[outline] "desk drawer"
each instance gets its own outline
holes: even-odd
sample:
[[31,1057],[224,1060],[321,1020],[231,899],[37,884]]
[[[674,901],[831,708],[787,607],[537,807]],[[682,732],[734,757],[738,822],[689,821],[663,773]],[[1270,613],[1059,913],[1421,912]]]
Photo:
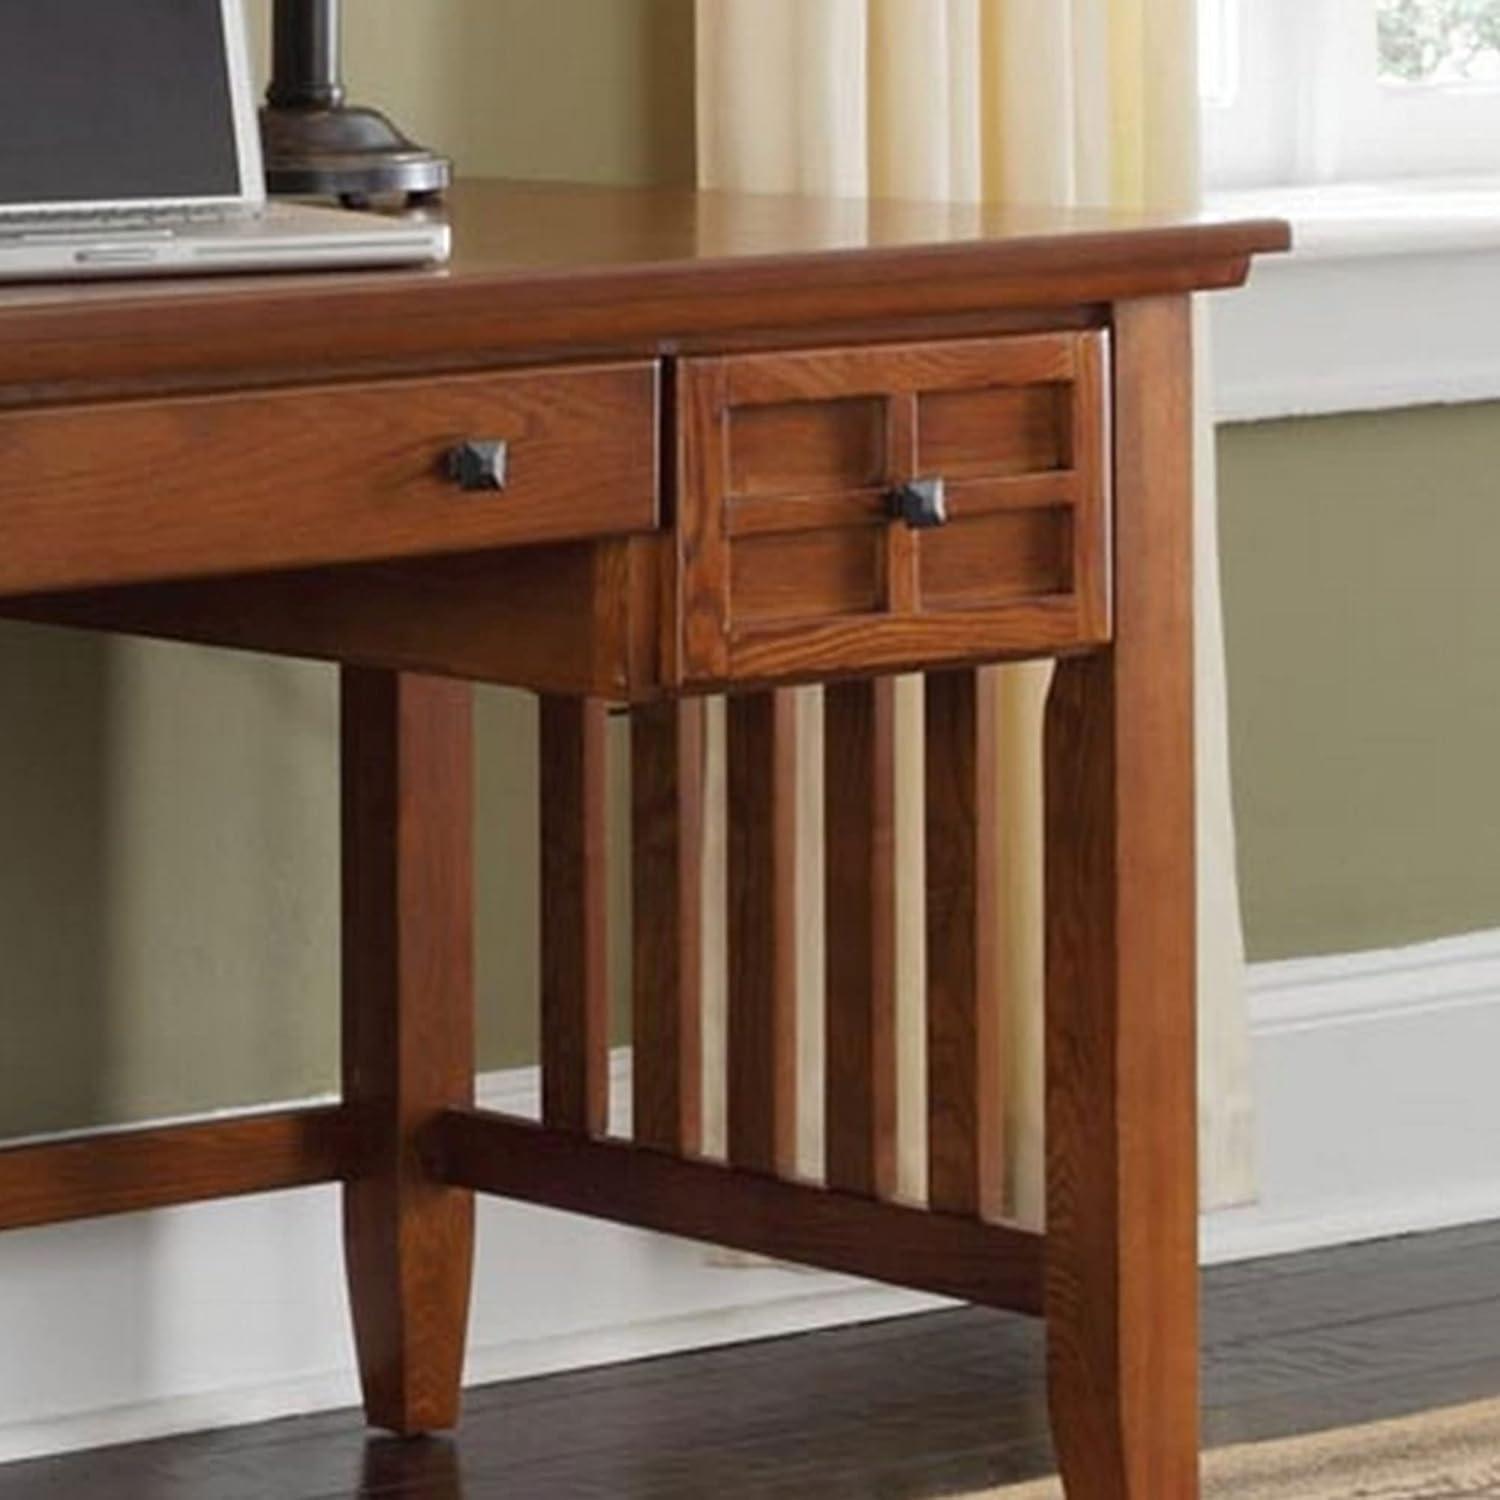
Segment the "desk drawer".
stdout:
[[[15,412],[0,415],[0,591],[7,593],[440,553],[651,530],[658,517],[658,370],[654,362],[412,380]],[[449,454],[470,439],[505,444],[501,466],[469,476],[470,489],[449,468]]]
[[681,682],[705,685],[1011,656],[1044,655],[1108,639],[1107,367],[1104,333],[1067,333],[686,361],[679,382],[681,443],[677,541],[678,631],[669,643],[668,673]]

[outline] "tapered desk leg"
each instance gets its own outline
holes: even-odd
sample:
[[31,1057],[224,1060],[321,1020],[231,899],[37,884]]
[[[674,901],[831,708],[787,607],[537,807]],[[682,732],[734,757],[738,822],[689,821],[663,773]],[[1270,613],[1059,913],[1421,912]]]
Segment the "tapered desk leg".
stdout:
[[1108,652],[1060,664],[1048,712],[1047,1306],[1052,1416],[1068,1500],[1195,1500],[1199,1493],[1197,1372],[1195,930],[1191,581],[1191,370],[1187,300],[1165,299],[1122,306],[1117,321],[1116,641]]
[[423,1163],[424,1131],[439,1110],[472,1102],[474,1062],[472,926],[472,690],[466,685],[382,671],[345,669],[342,680],[343,947],[343,1067],[345,1096],[361,1131],[361,1168],[345,1189],[345,1251],[361,1377],[370,1424],[408,1435],[453,1426],[457,1420],[472,1268],[474,1212],[472,1194],[432,1182]]

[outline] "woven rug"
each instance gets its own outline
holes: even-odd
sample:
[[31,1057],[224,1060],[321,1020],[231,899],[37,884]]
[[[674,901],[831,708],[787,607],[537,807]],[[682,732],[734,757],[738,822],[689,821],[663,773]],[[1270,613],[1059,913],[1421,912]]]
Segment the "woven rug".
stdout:
[[[1205,1458],[1205,1500],[1500,1500],[1500,1400],[1307,1437],[1217,1450]],[[1061,1500],[1061,1488],[1055,1480],[982,1492],[967,1500]]]

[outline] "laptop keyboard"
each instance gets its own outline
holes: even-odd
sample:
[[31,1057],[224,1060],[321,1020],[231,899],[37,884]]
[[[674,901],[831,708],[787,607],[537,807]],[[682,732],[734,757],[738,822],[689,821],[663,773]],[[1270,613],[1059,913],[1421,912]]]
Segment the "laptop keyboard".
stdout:
[[0,239],[79,235],[89,237],[137,234],[168,236],[178,230],[189,230],[230,223],[245,216],[243,209],[213,207],[135,208],[118,208],[81,213],[76,210],[50,210],[0,211]]

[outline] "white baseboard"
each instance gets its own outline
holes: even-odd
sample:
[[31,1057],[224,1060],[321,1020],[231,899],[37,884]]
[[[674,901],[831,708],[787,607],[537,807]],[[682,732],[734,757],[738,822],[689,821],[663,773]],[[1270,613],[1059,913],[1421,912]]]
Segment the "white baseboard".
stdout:
[[1244,1259],[1500,1219],[1500,1092],[1494,1085],[1494,1061],[1500,1050],[1500,931],[1488,931],[1401,948],[1253,966],[1250,985],[1261,1155],[1261,1200],[1255,1207],[1216,1214],[1205,1222],[1203,1246],[1206,1261]]
[[[0,1236],[0,1461],[350,1405],[357,1397],[338,1244],[337,1191],[322,1188]],[[1500,1091],[1493,1088],[1493,1059],[1500,1054],[1500,931],[1388,952],[1264,965],[1252,971],[1252,1011],[1260,1097],[1263,1197],[1258,1207],[1215,1215],[1204,1224],[1204,1258],[1218,1262],[1500,1217]],[[518,1205],[484,1202],[467,1379],[485,1383],[941,1307],[937,1299],[765,1264],[726,1264],[698,1246]],[[481,1100],[511,1113],[534,1113],[539,1085],[534,1068],[482,1079]],[[628,1129],[628,1059],[615,1058],[616,1130]]]

